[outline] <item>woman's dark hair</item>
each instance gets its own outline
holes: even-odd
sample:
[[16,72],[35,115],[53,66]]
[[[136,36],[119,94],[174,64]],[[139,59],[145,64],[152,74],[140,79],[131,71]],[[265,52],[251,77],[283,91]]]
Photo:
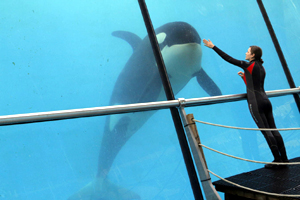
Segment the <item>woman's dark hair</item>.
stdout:
[[261,59],[262,55],[262,49],[260,47],[256,46],[250,46],[251,50],[251,54],[255,54],[255,60],[259,60],[261,63],[265,62]]

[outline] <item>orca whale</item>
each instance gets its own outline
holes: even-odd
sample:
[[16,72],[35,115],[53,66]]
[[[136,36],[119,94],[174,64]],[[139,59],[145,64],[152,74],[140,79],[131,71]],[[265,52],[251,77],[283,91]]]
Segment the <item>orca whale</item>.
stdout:
[[[175,95],[193,78],[195,77],[200,85],[210,96],[221,95],[220,89],[204,70],[201,65],[202,52],[201,43],[201,39],[197,31],[190,24],[183,22],[174,22],[163,25],[155,30],[157,39],[165,64],[172,88]],[[116,31],[111,34],[126,41],[131,45],[133,52],[117,79],[110,100],[110,105],[115,105],[150,102],[166,100],[166,98],[154,56],[148,36],[143,39],[133,33],[125,31]],[[140,199],[139,195],[131,191],[116,185],[109,181],[106,177],[118,153],[131,136],[139,130],[156,111],[149,111],[145,112],[141,112],[107,116],[99,156],[97,177],[90,183],[69,198],[70,200],[103,199]]]

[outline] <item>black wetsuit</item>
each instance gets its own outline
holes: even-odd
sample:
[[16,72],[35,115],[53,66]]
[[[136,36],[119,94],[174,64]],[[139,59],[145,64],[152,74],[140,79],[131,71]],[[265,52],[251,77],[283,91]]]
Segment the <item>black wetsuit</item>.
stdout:
[[[255,122],[259,128],[276,128],[272,111],[272,106],[265,92],[264,87],[264,82],[266,73],[264,68],[260,60],[254,60],[250,62],[243,61],[235,59],[228,55],[218,48],[219,47],[214,46],[213,48],[223,59],[232,64],[241,67],[244,71],[244,80],[247,87],[247,100],[250,112]],[[270,148],[276,162],[287,161],[287,157],[285,148],[284,143],[282,137],[278,131],[261,131],[263,134]]]

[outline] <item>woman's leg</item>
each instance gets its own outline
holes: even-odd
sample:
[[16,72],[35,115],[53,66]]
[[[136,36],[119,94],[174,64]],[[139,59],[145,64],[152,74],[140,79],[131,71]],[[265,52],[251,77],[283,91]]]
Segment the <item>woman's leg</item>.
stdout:
[[[272,133],[276,141],[281,157],[281,158],[283,161],[287,161],[288,160],[286,152],[286,150],[283,139],[279,131],[272,131]],[[266,115],[270,129],[271,128],[277,129],[273,115],[272,108],[268,110],[265,115]]]
[[[269,128],[269,126],[267,118],[264,113],[265,112],[260,112],[259,108],[256,102],[257,101],[249,103],[249,109],[252,116],[255,122],[259,128]],[[274,158],[274,162],[281,162],[281,158],[277,144],[277,142],[272,132],[270,131],[261,131],[265,138],[268,144]]]

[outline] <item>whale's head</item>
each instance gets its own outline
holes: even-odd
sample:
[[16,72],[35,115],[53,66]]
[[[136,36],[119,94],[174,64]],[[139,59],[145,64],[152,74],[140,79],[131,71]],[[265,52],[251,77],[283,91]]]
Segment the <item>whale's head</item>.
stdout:
[[164,25],[156,29],[156,35],[161,51],[168,73],[172,75],[170,78],[173,83],[176,81],[171,79],[182,79],[175,82],[180,83],[184,77],[184,75],[187,79],[191,78],[193,74],[201,69],[201,60],[202,56],[201,39],[196,29],[187,23],[183,22],[173,22]]
[[201,44],[201,39],[198,33],[194,27],[189,24],[185,22],[171,22],[173,23],[168,23],[156,29],[156,34],[159,45],[161,50],[163,50],[166,46],[171,47],[175,45],[188,44]]

